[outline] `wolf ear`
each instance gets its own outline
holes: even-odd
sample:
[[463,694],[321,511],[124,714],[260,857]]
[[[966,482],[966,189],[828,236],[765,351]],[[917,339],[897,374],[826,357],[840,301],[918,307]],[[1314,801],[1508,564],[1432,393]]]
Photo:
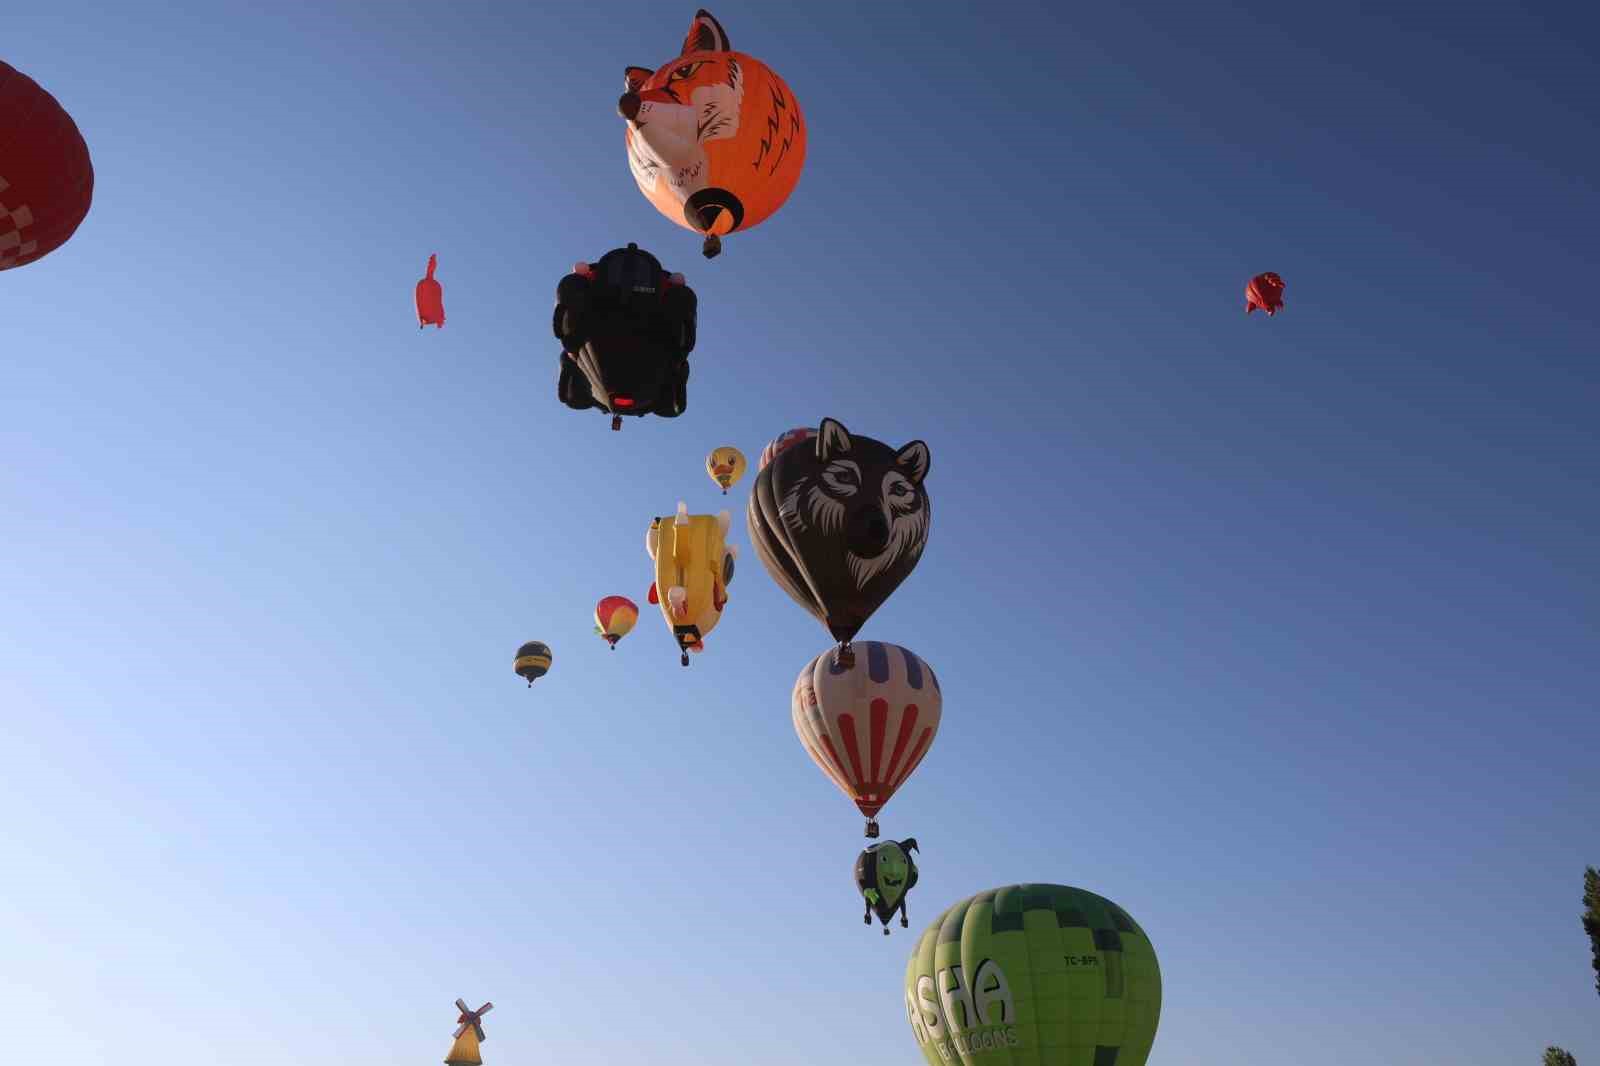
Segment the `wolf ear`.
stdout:
[[853,444],[846,428],[837,421],[825,417],[820,424],[816,441],[816,455],[819,462],[827,463],[840,454],[849,452]]
[[929,470],[931,459],[927,445],[918,439],[904,446],[896,455],[896,464],[903,468],[911,481],[918,484],[922,482]]
[[700,51],[716,51],[723,52],[731,50],[726,34],[718,21],[704,9],[699,9],[686,36],[680,55]]
[[651,69],[637,66],[630,66],[625,68],[625,80],[626,92],[637,93],[646,80],[655,72]]

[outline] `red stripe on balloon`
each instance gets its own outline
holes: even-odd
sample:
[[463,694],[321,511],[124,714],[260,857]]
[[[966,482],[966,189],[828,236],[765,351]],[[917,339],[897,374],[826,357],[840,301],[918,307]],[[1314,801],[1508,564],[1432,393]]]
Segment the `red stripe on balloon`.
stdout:
[[920,763],[931,741],[933,730],[930,728],[923,731],[912,755],[894,786],[896,790],[910,775]]
[[896,742],[889,766],[884,774],[885,780],[894,781],[896,768],[905,752],[919,716],[919,707],[914,704],[907,704],[902,713]]
[[888,704],[884,698],[874,698],[870,704],[870,723],[871,765],[873,781],[883,781],[888,774],[883,774],[884,739],[887,726]]
[[847,777],[841,760],[829,736],[823,733],[819,739],[832,764],[831,768],[825,767],[834,778],[843,785],[848,785]]
[[857,784],[859,793],[866,782],[863,774],[858,743],[854,723],[854,716],[849,714],[841,714],[838,719],[839,726],[843,733],[845,747],[850,759],[850,763],[853,773],[851,780]]

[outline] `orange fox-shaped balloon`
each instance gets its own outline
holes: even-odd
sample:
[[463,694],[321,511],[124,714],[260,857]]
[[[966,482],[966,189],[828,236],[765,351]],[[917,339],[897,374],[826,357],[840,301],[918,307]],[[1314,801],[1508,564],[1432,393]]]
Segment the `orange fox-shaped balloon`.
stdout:
[[425,277],[417,283],[415,294],[416,308],[420,329],[432,324],[441,329],[445,321],[442,293],[442,285],[434,278],[437,262],[437,254],[431,254],[428,260]]
[[628,66],[618,110],[627,123],[626,140],[630,168],[641,191],[663,215],[686,228],[705,234],[703,252],[708,259],[719,253],[721,236],[756,226],[779,209],[797,185],[805,157],[806,129],[801,110],[784,80],[759,60],[730,49],[726,33],[714,17],[701,8],[692,23],[679,56],[656,70]]

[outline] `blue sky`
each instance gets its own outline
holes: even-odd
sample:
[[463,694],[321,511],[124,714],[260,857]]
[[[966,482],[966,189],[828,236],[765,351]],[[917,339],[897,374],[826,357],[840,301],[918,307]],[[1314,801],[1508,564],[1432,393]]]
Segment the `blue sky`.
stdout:
[[[625,64],[660,65],[676,52],[694,5],[61,4],[7,14],[4,58],[58,95],[86,135],[98,174],[93,212],[67,248],[0,278],[0,871],[0,1026],[33,1056],[65,1064],[438,1062],[448,1045],[454,997],[494,1000],[485,1061],[799,1066],[831,1061],[919,1062],[899,991],[914,932],[969,893],[1026,879],[1081,885],[1121,902],[1154,939],[1166,990],[1153,1064],[1534,1062],[1549,1042],[1600,1058],[1600,1018],[1578,915],[1583,865],[1600,862],[1597,502],[1596,117],[1592,14],[1497,5],[1378,12],[1346,5],[753,5],[713,6],[733,42],[787,78],[810,123],[807,168],[789,205],[711,262],[635,190],[614,105]],[[924,846],[909,933],[866,930],[850,878],[861,818],[803,754],[788,718],[794,675],[829,639],[745,554],[725,621],[687,671],[655,613],[610,654],[588,617],[601,595],[643,596],[650,516],[725,506],[701,464],[714,444],[745,449],[826,414],[885,442],[928,441],[934,526],[924,560],[862,634],[910,646],[940,672],[945,722],[930,755],[881,820]],[[608,427],[557,403],[549,308],[562,273],[632,239],[686,274],[702,300],[687,415]],[[450,317],[443,331],[415,329],[411,288],[434,251]],[[1287,279],[1284,314],[1243,316],[1243,282],[1264,269]],[[555,648],[555,668],[530,692],[510,671],[516,645],[537,637]]]

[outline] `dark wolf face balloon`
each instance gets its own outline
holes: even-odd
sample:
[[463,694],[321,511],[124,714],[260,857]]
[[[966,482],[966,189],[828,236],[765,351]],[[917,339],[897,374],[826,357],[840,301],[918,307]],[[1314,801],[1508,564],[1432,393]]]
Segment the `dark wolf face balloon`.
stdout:
[[814,438],[781,451],[759,473],[749,499],[746,517],[751,539],[766,570],[793,599],[820,620],[836,640],[848,642],[915,567],[924,550],[930,526],[930,503],[924,482],[931,462],[928,447],[918,439],[896,450],[876,440],[850,433],[839,422],[824,418]]
[[857,887],[866,902],[867,911],[863,920],[869,925],[874,912],[885,928],[897,909],[901,912],[901,926],[907,926],[906,895],[917,882],[919,872],[909,852],[919,849],[916,840],[909,838],[903,841],[886,841],[867,848],[859,855],[855,865],[855,878]]

